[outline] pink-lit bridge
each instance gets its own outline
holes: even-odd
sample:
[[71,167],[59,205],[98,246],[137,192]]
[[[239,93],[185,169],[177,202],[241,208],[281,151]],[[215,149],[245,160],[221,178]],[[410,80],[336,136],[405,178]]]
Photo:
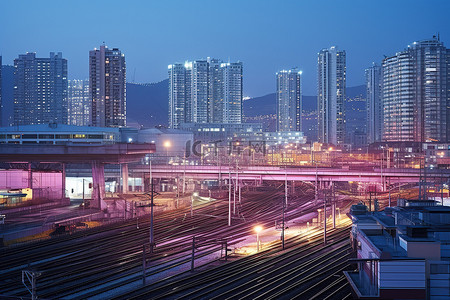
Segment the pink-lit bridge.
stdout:
[[[182,177],[200,180],[212,180],[227,179],[231,176],[232,180],[237,177],[241,180],[248,180],[267,181],[282,180],[297,181],[315,181],[316,179],[320,181],[346,182],[350,181],[380,183],[384,183],[388,182],[395,183],[399,182],[404,183],[410,183],[419,182],[421,174],[420,169],[387,169],[357,170],[326,168],[287,167],[247,166],[240,167],[216,166],[164,166],[158,165],[150,167],[141,165],[134,168],[134,172],[141,172],[146,173],[151,172],[153,178],[171,178]],[[447,178],[450,176],[450,170],[427,170],[427,180]]]

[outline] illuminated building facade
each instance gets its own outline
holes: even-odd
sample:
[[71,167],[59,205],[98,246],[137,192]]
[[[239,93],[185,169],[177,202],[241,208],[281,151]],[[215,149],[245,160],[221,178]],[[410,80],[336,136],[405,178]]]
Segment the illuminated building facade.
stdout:
[[318,54],[318,141],[324,143],[329,143],[337,145],[344,143],[345,135],[345,111],[344,104],[346,89],[346,55],[345,51],[340,51],[334,46],[328,49],[322,49]]
[[276,74],[277,80],[277,93],[276,97],[277,101],[277,131],[302,131],[302,121],[301,123],[302,112],[301,77],[302,72],[295,69],[290,70],[282,70]]
[[181,64],[172,64],[168,66],[169,86],[169,128],[180,128],[180,124],[185,123],[242,123],[242,110],[243,88],[242,82],[243,74],[243,67],[241,62],[233,63],[223,63],[216,59],[212,59],[208,58],[207,60],[198,60]]
[[366,95],[367,106],[366,104],[367,120],[366,126],[367,132],[367,143],[378,142],[382,140],[383,124],[383,112],[381,100],[381,67],[375,64],[371,67],[365,70],[366,84]]
[[67,78],[67,60],[62,57],[62,53],[56,53],[51,52],[49,58],[36,58],[36,53],[27,53],[14,60],[14,125],[21,125],[44,124],[51,122],[62,124],[67,124],[68,120],[67,109],[67,89],[68,85]]
[[383,91],[384,123],[383,140],[388,141],[407,141],[424,142],[435,141],[444,142],[449,140],[450,136],[450,101],[449,59],[450,51],[434,36],[433,39],[415,42],[405,50],[383,60]]
[[84,126],[88,126],[90,124],[91,102],[89,96],[89,80],[68,80],[68,120],[70,125]]
[[89,95],[92,100],[91,121],[91,126],[110,127],[115,127],[126,126],[126,69],[125,56],[118,48],[108,49],[104,44],[98,49],[91,50],[89,54]]
[[242,122],[243,102],[243,65],[241,61],[236,63],[222,63],[221,66],[223,77],[222,89],[223,91],[222,95],[223,107],[223,116],[222,123],[231,123],[238,124]]

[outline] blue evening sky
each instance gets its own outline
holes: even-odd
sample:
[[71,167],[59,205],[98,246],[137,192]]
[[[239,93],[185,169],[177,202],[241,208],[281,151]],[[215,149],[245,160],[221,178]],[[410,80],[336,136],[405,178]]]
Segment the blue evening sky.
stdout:
[[261,0],[241,1],[153,1],[117,0],[105,1],[1,0],[0,5],[0,53],[3,57],[3,64],[12,64],[15,57],[24,52],[36,52],[39,57],[48,57],[50,51],[62,52],[69,64],[69,79],[83,79],[88,77],[88,51],[105,42],[107,46],[120,48],[126,56],[128,80],[143,83],[160,81],[167,78],[167,64],[209,57],[244,61],[244,94],[250,96],[261,96],[275,91],[275,73],[281,69],[297,67],[303,70],[303,90],[305,95],[316,95],[317,53],[320,49],[336,45],[347,52],[347,86],[364,84],[364,69],[374,61],[379,63],[384,55],[392,55],[414,41],[429,38],[438,33],[446,46],[450,47],[450,24],[448,17],[450,9],[450,1],[381,0],[365,1],[326,0],[320,1],[267,1]]

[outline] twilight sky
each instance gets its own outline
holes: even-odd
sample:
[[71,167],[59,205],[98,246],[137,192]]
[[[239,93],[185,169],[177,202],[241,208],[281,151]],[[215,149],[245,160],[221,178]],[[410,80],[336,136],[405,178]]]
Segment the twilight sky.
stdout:
[[244,64],[244,94],[252,97],[264,95],[275,91],[275,73],[279,70],[294,67],[303,69],[303,91],[305,95],[316,95],[316,76],[317,51],[335,45],[347,51],[347,86],[364,84],[364,69],[374,61],[379,63],[384,55],[392,55],[414,41],[429,38],[438,33],[446,46],[450,48],[450,23],[448,19],[450,1],[444,0],[375,0],[371,1],[361,0],[318,0],[268,1],[262,0],[192,1],[150,1],[124,0],[120,1],[68,0],[1,0],[0,5],[0,53],[3,57],[3,64],[13,64],[13,59],[25,52],[37,52],[38,57],[48,57],[49,52],[63,52],[63,56],[68,59],[69,79],[88,79],[88,51],[105,42],[107,46],[120,48],[127,58],[127,80],[141,83],[156,82],[167,78],[167,65],[174,62],[211,57],[234,61],[241,60]]

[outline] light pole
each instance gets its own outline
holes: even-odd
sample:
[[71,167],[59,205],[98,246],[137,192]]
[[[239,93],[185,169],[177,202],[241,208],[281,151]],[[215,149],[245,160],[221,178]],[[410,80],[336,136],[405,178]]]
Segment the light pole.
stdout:
[[256,232],[257,242],[257,252],[259,252],[260,248],[259,234],[262,230],[262,226],[257,225],[256,227],[255,225],[254,231]]
[[83,205],[83,211],[85,208],[85,180],[83,177],[83,182],[82,193],[83,193],[82,197]]
[[229,207],[228,218],[228,226],[231,226],[231,183],[232,185],[231,180],[231,172],[230,163],[229,166],[229,177],[228,181],[229,185],[229,202],[228,209]]
[[168,151],[169,153],[169,148],[171,147],[171,143],[168,139],[167,141],[165,141],[163,145],[164,147],[165,149],[166,147],[166,155],[168,160],[169,160],[169,156]]
[[184,164],[183,179],[183,188],[182,190],[183,194],[183,198],[185,194],[185,189],[186,183],[185,185],[186,175],[186,153],[184,153]]

